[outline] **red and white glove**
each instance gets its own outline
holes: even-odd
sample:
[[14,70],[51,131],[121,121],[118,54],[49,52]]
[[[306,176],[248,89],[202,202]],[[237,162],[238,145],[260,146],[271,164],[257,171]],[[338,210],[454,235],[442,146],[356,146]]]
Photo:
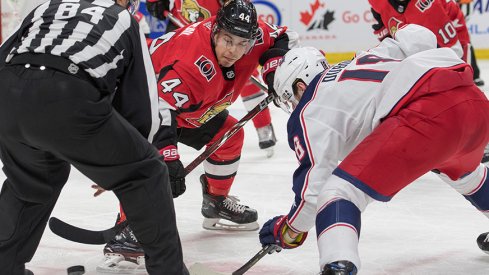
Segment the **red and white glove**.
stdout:
[[178,197],[186,191],[185,178],[186,174],[182,163],[180,160],[180,156],[177,149],[176,145],[169,145],[159,150],[160,155],[162,155],[167,166],[169,171],[170,185],[172,190],[172,194],[174,198]]
[[259,63],[262,67],[261,71],[263,80],[264,80],[268,87],[268,92],[274,92],[273,86],[274,78],[275,71],[280,63],[280,61],[285,54],[286,54],[287,50],[279,48],[271,48],[264,52],[260,58]]
[[383,27],[378,30],[374,30],[374,34],[375,34],[379,41],[383,41],[386,38],[391,36],[387,28],[385,27]]
[[[289,227],[287,223],[287,215],[282,216],[277,216],[267,221],[263,226],[259,233],[259,238],[262,245],[263,246],[270,244],[274,244],[279,246],[285,249],[291,249],[296,248],[303,244],[309,232],[296,232]],[[293,232],[298,235],[294,238],[289,235],[289,231]]]

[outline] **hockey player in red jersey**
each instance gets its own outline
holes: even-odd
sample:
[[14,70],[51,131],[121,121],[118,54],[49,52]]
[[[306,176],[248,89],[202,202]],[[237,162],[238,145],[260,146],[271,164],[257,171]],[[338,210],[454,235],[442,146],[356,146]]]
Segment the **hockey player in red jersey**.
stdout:
[[[260,63],[269,88],[273,88],[273,75],[279,60],[287,50],[298,45],[297,34],[284,28],[258,21],[254,5],[244,0],[230,0],[224,5],[215,16],[166,34],[153,40],[149,48],[155,72],[159,75],[158,83],[160,106],[168,104],[160,113],[166,126],[171,123],[171,127],[161,126],[155,137],[153,143],[159,150],[167,165],[174,198],[185,192],[185,171],[178,152],[177,143],[183,143],[198,150],[207,145],[212,144],[238,121],[225,110],[236,100],[240,92]],[[237,173],[244,137],[242,128],[203,163],[205,174],[200,176],[203,192],[203,200],[201,212],[204,217],[203,227],[207,229],[252,230],[258,229],[256,210],[239,203],[236,198],[228,194]],[[119,235],[105,246],[104,250],[107,260],[101,268],[109,269],[113,262],[111,257],[122,255],[127,261],[142,262],[143,251],[131,233],[130,227],[126,227]],[[119,222],[124,220],[123,210]],[[222,218],[228,222],[221,222]]]
[[[181,23],[185,25],[192,24],[206,19],[216,14],[225,1],[218,0],[147,0],[146,5],[150,14],[161,20],[165,19],[166,12],[169,12]],[[252,120],[258,134],[259,148],[265,150],[268,158],[272,156],[276,139],[272,124],[270,110],[267,108],[262,111]],[[243,103],[247,111],[251,110],[261,101],[266,97],[266,93],[251,81],[247,81],[240,92]],[[167,32],[174,31],[180,27],[170,20],[167,28]],[[253,76],[259,78],[259,71],[255,69]]]
[[[155,71],[159,76],[160,98],[168,103],[173,109],[174,129],[166,129],[165,133],[160,133],[162,142],[157,146],[162,149],[163,154],[170,162],[170,171],[172,166],[171,160],[178,160],[176,144],[180,142],[197,149],[212,143],[238,121],[229,115],[226,109],[235,101],[260,62],[263,66],[263,74],[268,83],[273,83],[273,72],[278,60],[285,51],[297,44],[297,34],[289,31],[284,27],[275,26],[257,20],[256,10],[250,2],[239,0],[232,0],[225,3],[216,16],[166,34],[154,40],[150,46],[150,50]],[[204,194],[202,213],[206,219],[203,227],[213,228],[219,218],[224,218],[240,225],[252,223],[252,228],[256,228],[257,214],[255,210],[239,204],[227,196],[238,169],[244,134],[242,129],[204,162],[205,175],[201,177]]]
[[[360,268],[359,243],[362,212],[374,201],[388,202],[402,189],[426,173],[432,171],[464,197],[479,211],[489,218],[489,187],[488,168],[479,162],[489,138],[489,102],[472,81],[472,68],[448,48],[437,48],[436,36],[423,26],[410,24],[399,28],[392,38],[385,39],[375,48],[357,53],[355,59],[330,66],[318,50],[313,48],[294,48],[287,53],[276,70],[274,87],[282,108],[292,111],[287,126],[290,148],[295,151],[299,166],[293,174],[294,201],[288,213],[271,219],[264,224],[259,234],[261,245],[274,244],[287,249],[296,248],[303,243],[309,230],[315,225],[322,275],[355,275]],[[482,243],[487,234],[482,234],[478,241],[482,248],[489,249],[489,243]]]
[[374,32],[380,40],[393,35],[402,24],[416,24],[421,25],[431,30],[437,36],[438,47],[449,47],[453,49],[459,57],[466,61],[468,57],[470,40],[464,17],[458,5],[455,1],[439,0],[418,0],[414,1],[408,0],[369,0],[374,18],[378,21],[373,26]]

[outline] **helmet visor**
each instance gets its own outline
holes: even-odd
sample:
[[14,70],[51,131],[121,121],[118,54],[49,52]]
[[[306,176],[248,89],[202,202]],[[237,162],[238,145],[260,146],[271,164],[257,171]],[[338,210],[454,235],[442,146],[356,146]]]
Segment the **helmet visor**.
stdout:
[[236,35],[230,33],[222,29],[219,30],[217,30],[215,37],[215,44],[221,47],[224,47],[229,50],[235,50],[241,52],[245,54],[249,53],[253,47],[257,39],[249,39],[240,37]]

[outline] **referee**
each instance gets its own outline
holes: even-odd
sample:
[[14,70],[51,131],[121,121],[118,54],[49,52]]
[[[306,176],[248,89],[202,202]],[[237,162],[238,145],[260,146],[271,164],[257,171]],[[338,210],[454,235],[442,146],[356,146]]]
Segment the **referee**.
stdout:
[[140,0],[50,0],[30,12],[16,31],[0,48],[0,151],[6,177],[0,195],[0,274],[18,275],[33,274],[24,268],[34,255],[51,212],[69,175],[71,165],[105,189],[114,191],[125,211],[130,225],[146,253],[146,266],[149,274],[188,274],[183,261],[167,170],[156,150],[150,143],[160,124],[156,83],[143,35],[127,8],[137,9]]

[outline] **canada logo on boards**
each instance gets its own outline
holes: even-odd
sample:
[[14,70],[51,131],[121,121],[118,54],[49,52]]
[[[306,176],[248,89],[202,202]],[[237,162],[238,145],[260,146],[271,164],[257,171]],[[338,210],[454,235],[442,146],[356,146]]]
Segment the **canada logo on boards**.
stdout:
[[324,10],[326,4],[318,0],[314,0],[316,1],[308,6],[310,7],[308,10],[300,12],[300,22],[307,26],[307,31],[316,30],[316,29],[329,30],[329,25],[335,20],[334,15],[334,11]]

